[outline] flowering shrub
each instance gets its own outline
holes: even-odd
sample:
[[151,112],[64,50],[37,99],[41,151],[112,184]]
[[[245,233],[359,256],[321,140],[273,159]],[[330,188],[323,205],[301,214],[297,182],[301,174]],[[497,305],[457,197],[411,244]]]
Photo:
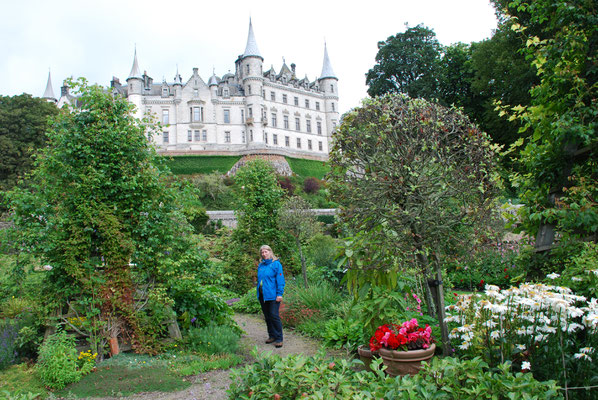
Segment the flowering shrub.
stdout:
[[492,367],[507,360],[512,361],[514,369],[526,372],[531,371],[537,379],[542,380],[556,377],[562,386],[590,386],[598,374],[596,363],[592,363],[598,344],[598,301],[594,298],[588,301],[585,297],[576,295],[569,288],[542,284],[523,284],[518,287],[502,290],[492,285],[486,285],[485,293],[463,296],[453,305],[447,307],[447,321],[453,328],[449,336],[457,352],[463,356],[470,357],[480,356]]
[[370,348],[373,353],[383,347],[395,350],[397,349],[404,350],[427,349],[433,341],[431,327],[426,324],[425,328],[419,327],[417,319],[413,318],[400,325],[394,324],[387,324],[379,326],[370,340]]

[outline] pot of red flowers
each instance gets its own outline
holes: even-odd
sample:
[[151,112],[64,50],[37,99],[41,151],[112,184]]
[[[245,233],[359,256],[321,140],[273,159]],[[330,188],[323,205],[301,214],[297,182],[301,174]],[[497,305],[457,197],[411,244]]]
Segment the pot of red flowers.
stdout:
[[370,340],[370,350],[373,352],[378,352],[384,363],[387,367],[386,372],[390,375],[394,376],[401,375],[416,375],[421,367],[421,361],[426,361],[432,358],[436,347],[431,336],[431,329],[429,325],[420,328],[415,318],[404,322],[400,325],[396,324],[387,324],[379,326]]

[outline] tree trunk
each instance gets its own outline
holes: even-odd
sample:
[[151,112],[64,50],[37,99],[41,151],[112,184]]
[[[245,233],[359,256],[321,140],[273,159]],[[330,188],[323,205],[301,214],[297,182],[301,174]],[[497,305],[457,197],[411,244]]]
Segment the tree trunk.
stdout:
[[437,314],[441,331],[443,350],[443,356],[450,356],[450,343],[448,331],[448,327],[446,323],[446,318],[444,296],[444,292],[442,276],[442,272],[439,260],[436,258],[435,266],[436,268],[436,279],[438,282],[437,290],[438,294]]
[[307,288],[308,287],[308,283],[306,271],[306,265],[305,258],[303,254],[301,244],[299,238],[296,238],[296,242],[299,250],[301,261],[303,279],[304,279],[305,288]]

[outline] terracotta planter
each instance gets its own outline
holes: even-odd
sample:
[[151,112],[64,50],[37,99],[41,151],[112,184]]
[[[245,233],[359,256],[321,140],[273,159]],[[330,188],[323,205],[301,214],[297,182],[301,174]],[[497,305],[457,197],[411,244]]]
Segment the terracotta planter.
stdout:
[[372,353],[369,347],[369,345],[360,345],[358,348],[358,352],[360,359],[364,364],[365,370],[370,371],[371,371],[370,365],[373,359],[379,357],[379,356],[378,352]]
[[378,351],[382,358],[385,365],[387,366],[386,373],[392,376],[403,375],[416,375],[421,367],[421,362],[426,361],[432,358],[436,347],[435,344],[431,344],[429,349],[402,351],[393,350],[382,348]]

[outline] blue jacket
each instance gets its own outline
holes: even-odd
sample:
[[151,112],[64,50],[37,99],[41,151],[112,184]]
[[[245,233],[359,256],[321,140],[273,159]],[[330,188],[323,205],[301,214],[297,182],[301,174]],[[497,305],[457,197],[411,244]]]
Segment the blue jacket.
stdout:
[[277,296],[282,296],[284,291],[285,283],[282,266],[278,260],[267,259],[262,261],[258,266],[257,277],[257,295],[259,300],[259,287],[262,286],[263,296],[264,301],[268,301],[275,300]]

